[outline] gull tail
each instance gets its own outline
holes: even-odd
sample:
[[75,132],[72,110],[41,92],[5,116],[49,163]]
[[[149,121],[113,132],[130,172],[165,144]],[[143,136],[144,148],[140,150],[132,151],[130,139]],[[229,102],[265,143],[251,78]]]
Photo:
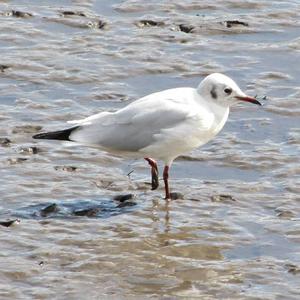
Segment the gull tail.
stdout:
[[77,126],[63,130],[50,132],[42,133],[37,134],[32,137],[35,139],[44,139],[55,140],[59,140],[72,141],[72,139],[70,139],[70,136],[73,132],[74,131],[80,127],[81,126]]

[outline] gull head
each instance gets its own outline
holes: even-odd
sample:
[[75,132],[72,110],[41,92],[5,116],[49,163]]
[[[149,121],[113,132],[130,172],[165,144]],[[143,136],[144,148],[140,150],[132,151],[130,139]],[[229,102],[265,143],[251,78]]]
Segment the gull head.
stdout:
[[227,76],[223,74],[217,73],[213,73],[204,78],[197,88],[198,93],[205,99],[216,103],[222,106],[229,107],[236,103],[241,101],[253,103],[258,105],[262,105],[258,100],[245,94],[232,79]]

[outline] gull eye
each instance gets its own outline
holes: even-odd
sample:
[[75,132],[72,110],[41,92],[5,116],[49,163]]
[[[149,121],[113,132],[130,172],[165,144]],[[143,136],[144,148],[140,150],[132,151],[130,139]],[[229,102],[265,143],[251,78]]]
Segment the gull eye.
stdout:
[[230,95],[232,93],[232,89],[227,87],[224,89],[224,92],[228,95]]

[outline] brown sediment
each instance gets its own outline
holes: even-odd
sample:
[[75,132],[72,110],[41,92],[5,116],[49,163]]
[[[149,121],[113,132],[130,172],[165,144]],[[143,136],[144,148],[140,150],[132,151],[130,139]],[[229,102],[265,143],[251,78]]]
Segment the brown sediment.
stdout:
[[[300,12],[295,3],[289,0],[277,5],[268,0],[234,1],[134,1],[72,1],[72,5],[61,5],[57,1],[43,0],[43,10],[39,1],[27,0],[26,6],[12,7],[10,0],[2,3],[2,12],[9,11],[9,16],[1,15],[0,30],[1,50],[0,81],[0,207],[1,221],[21,220],[21,226],[1,227],[0,243],[1,247],[0,299],[36,298],[51,299],[57,295],[61,298],[126,298],[141,299],[146,297],[176,299],[299,299],[299,264],[297,260],[300,240],[299,233],[299,101],[300,97],[298,60],[300,46],[299,29]],[[147,94],[169,88],[188,86],[196,87],[203,77],[215,71],[229,74],[249,96],[268,97],[262,109],[241,105],[233,107],[225,127],[212,142],[178,158],[173,164],[170,175],[170,191],[180,191],[185,198],[177,201],[164,201],[163,186],[152,192],[149,185],[149,170],[143,160],[130,160],[113,156],[98,149],[57,141],[32,141],[31,136],[42,130],[60,130],[70,120],[83,118],[102,111],[114,111]],[[13,16],[11,11],[27,11],[34,17]],[[40,148],[39,154],[33,155],[34,147]],[[188,132],[184,132],[181,143],[185,142]],[[128,178],[127,173],[133,169],[134,173]],[[159,171],[164,166],[159,161]]]

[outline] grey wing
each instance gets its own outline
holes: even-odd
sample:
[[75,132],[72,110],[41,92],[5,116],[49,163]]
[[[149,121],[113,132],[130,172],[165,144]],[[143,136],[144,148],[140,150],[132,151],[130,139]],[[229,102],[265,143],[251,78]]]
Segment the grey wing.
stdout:
[[82,124],[79,129],[73,132],[70,138],[75,141],[100,147],[108,150],[120,152],[135,152],[152,144],[155,140],[155,136],[165,129],[171,128],[176,126],[185,120],[189,116],[190,112],[181,104],[168,101],[155,103],[152,98],[151,103],[143,102],[128,106],[114,113],[108,113],[101,115],[97,118],[86,124]]

